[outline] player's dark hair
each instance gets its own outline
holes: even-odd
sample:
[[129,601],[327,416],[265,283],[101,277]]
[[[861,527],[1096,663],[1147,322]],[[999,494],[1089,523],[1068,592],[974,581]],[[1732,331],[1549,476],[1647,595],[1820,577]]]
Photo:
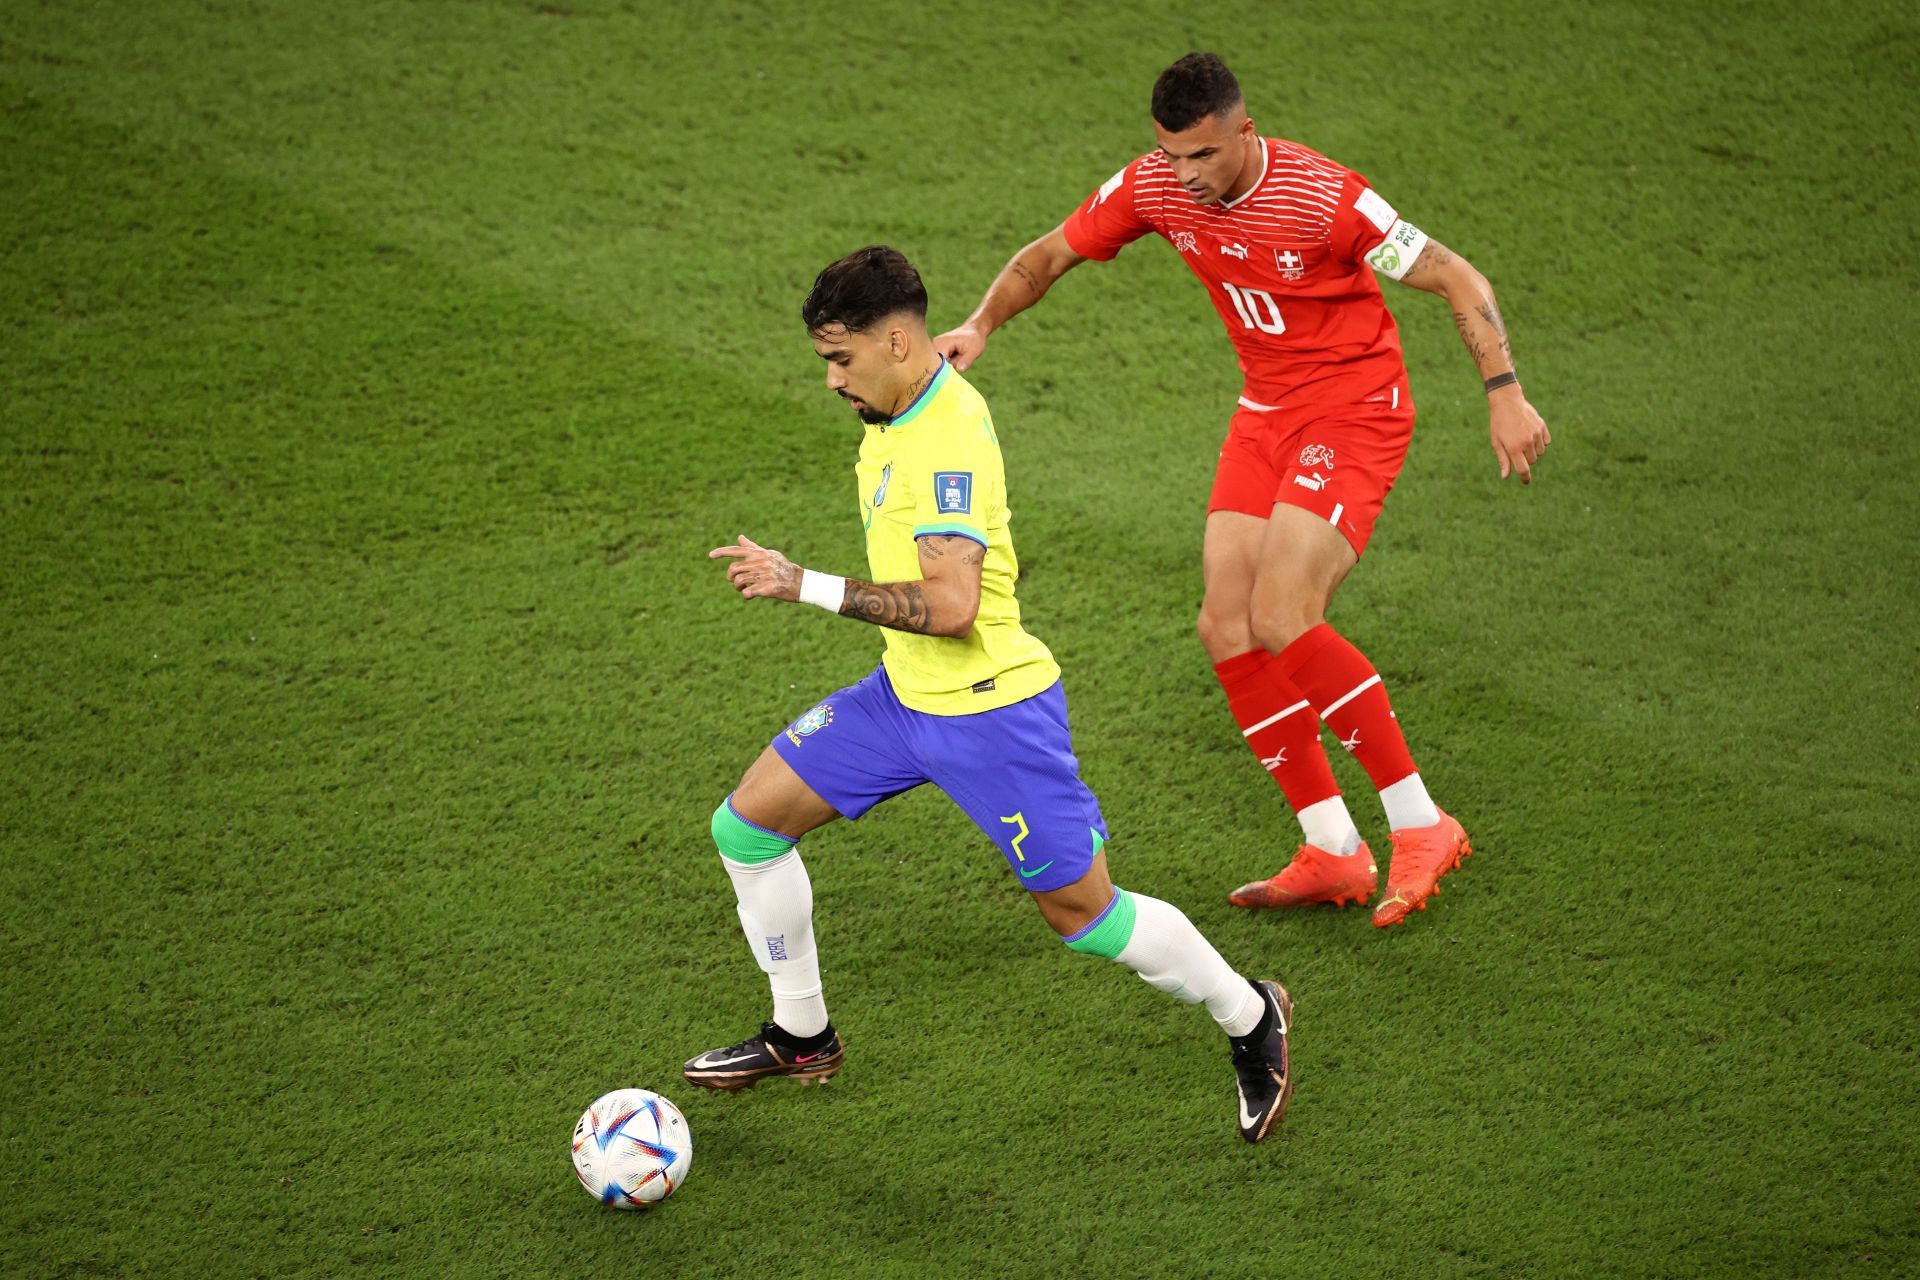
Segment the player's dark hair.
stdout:
[[1203,117],[1222,114],[1244,100],[1238,81],[1219,56],[1209,52],[1191,52],[1163,71],[1154,85],[1151,103],[1152,118],[1169,132],[1178,133],[1191,127]]
[[887,316],[906,311],[924,320],[929,299],[919,273],[901,252],[888,246],[874,245],[858,249],[823,269],[817,276],[800,312],[810,333],[836,323],[856,332],[866,330]]

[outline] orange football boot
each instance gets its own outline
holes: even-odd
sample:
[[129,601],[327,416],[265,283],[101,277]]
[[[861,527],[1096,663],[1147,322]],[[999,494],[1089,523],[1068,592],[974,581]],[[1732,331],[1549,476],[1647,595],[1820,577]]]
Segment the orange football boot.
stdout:
[[1229,894],[1232,905],[1254,908],[1285,908],[1327,903],[1338,905],[1364,903],[1378,885],[1377,864],[1364,841],[1353,854],[1342,856],[1310,844],[1302,844],[1290,864],[1278,874],[1266,880],[1249,883]]
[[1386,928],[1402,922],[1412,911],[1425,909],[1428,898],[1439,894],[1438,881],[1472,852],[1468,837],[1459,822],[1441,810],[1439,823],[1424,827],[1403,829],[1392,833],[1392,852],[1385,893],[1372,914],[1375,927]]

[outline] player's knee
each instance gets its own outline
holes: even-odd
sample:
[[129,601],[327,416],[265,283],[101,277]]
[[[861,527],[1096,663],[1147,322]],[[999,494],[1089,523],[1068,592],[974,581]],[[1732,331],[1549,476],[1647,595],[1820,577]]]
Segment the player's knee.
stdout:
[[1094,955],[1117,960],[1132,938],[1137,908],[1134,896],[1116,886],[1108,903],[1085,924],[1071,932],[1060,931],[1062,942],[1070,949],[1083,954]]
[[725,860],[745,866],[758,865],[779,857],[794,848],[797,842],[775,832],[757,826],[740,817],[734,810],[730,798],[721,802],[712,815],[710,831],[717,850]]
[[1323,620],[1321,609],[1311,601],[1298,597],[1283,597],[1257,604],[1251,612],[1250,625],[1253,640],[1270,652],[1278,653]]
[[1254,647],[1254,637],[1247,618],[1242,611],[1228,612],[1203,605],[1196,619],[1196,632],[1211,661],[1218,663],[1248,651]]

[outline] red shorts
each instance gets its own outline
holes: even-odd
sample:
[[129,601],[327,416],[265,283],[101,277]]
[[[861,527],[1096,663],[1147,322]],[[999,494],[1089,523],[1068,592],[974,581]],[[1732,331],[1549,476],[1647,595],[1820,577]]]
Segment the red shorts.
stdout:
[[1267,519],[1277,503],[1299,507],[1327,520],[1345,536],[1357,554],[1362,554],[1386,497],[1397,479],[1411,440],[1415,412],[1406,388],[1399,384],[1357,405],[1260,410],[1242,407],[1233,415],[1221,453],[1207,511],[1234,511]]

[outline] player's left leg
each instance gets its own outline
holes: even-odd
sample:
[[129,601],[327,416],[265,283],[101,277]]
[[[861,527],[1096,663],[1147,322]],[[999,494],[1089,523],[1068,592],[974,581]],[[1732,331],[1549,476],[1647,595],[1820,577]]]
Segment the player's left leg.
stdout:
[[1380,796],[1394,836],[1387,889],[1373,916],[1376,926],[1396,925],[1437,891],[1437,881],[1471,851],[1463,828],[1433,804],[1411,755],[1379,674],[1363,653],[1325,621],[1326,609],[1365,545],[1406,446],[1381,433],[1330,426],[1315,433],[1337,442],[1337,446],[1311,441],[1302,452],[1320,485],[1283,486],[1271,517],[1250,607],[1251,626],[1262,646],[1275,654],[1275,666],[1305,693],[1319,715],[1370,776]]
[[804,1083],[831,1078],[844,1062],[843,1046],[827,1016],[813,923],[811,880],[797,845],[803,835],[843,815],[855,820],[875,804],[925,780],[908,765],[891,734],[898,708],[880,670],[858,684],[841,690],[805,713],[773,740],[713,814],[710,833],[735,892],[739,922],[756,963],[767,976],[773,1000],[773,1017],[744,1040],[697,1055],[683,1065],[683,1076],[694,1085],[725,1090],[746,1088],[767,1077],[790,1076]]
[[1285,1049],[1292,1004],[1277,983],[1254,984],[1237,974],[1177,906],[1115,887],[1109,878],[1104,850],[1106,830],[1097,801],[1078,774],[1061,686],[1057,684],[1044,693],[992,712],[962,717],[926,717],[922,756],[937,762],[932,778],[996,843],[1049,924],[1071,949],[1124,963],[1152,986],[1188,1003],[1203,1004],[1232,1041],[1241,1094],[1240,1131],[1249,1142],[1263,1139],[1284,1112],[1291,1090]]
[[1249,607],[1275,493],[1282,482],[1282,468],[1275,454],[1278,428],[1268,415],[1244,408],[1235,414],[1223,445],[1210,498],[1203,545],[1203,598],[1196,627],[1235,721],[1256,758],[1281,789],[1300,824],[1303,838],[1291,865],[1279,876],[1242,887],[1229,897],[1236,905],[1274,907],[1365,902],[1377,885],[1377,870],[1339,791],[1322,744],[1319,721],[1304,693],[1278,673],[1272,654],[1255,641]]

